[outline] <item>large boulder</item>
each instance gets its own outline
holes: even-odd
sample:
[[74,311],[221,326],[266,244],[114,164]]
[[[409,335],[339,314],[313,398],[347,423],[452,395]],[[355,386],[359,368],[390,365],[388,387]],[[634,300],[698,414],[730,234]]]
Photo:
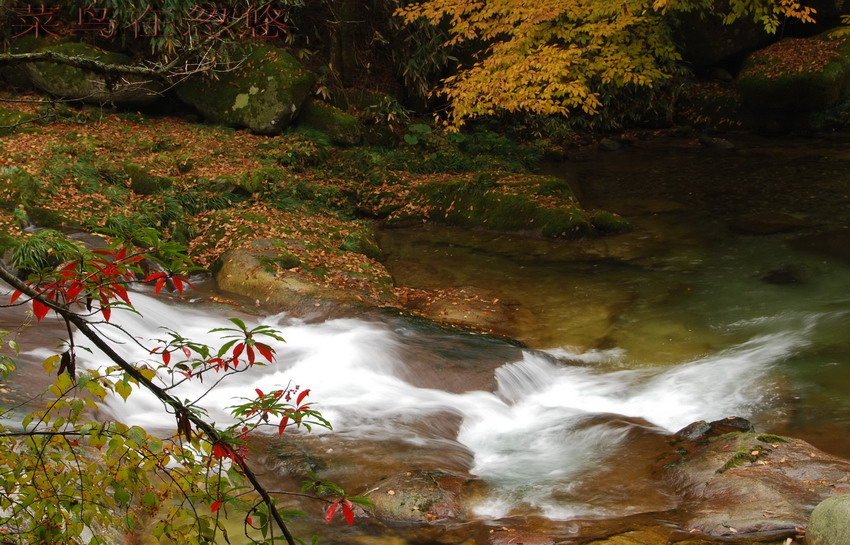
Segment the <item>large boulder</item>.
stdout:
[[752,109],[791,113],[818,111],[828,109],[850,95],[850,39],[843,37],[834,37],[828,33],[809,38],[788,38],[754,53],[745,61],[738,79],[738,84],[746,104]]
[[[34,87],[61,98],[76,100],[98,105],[109,104],[117,106],[137,106],[150,103],[160,98],[165,85],[143,76],[106,76],[89,70],[67,65],[50,62],[27,63],[26,68],[29,81]],[[131,65],[135,64],[131,58],[122,54],[103,50],[90,44],[75,42],[65,42],[42,47],[36,51],[47,51],[71,57],[78,57],[95,60],[108,65]]]
[[178,85],[175,90],[180,100],[199,111],[206,118],[214,122],[239,127],[245,127],[258,134],[278,134],[296,118],[309,94],[313,81],[313,76],[300,62],[283,50],[272,46],[263,45],[254,47],[237,69],[216,74],[215,77],[203,76],[193,77]]
[[682,529],[695,537],[706,536],[712,539],[779,539],[796,535],[806,525],[808,517],[815,505],[829,496],[850,491],[850,461],[837,458],[821,451],[801,440],[766,434],[733,431],[747,427],[723,425],[719,422],[701,426],[691,425],[676,436],[677,459],[665,464],[665,474],[681,499],[679,507]]
[[811,515],[806,535],[808,545],[845,545],[850,542],[850,493],[831,497],[818,504]]

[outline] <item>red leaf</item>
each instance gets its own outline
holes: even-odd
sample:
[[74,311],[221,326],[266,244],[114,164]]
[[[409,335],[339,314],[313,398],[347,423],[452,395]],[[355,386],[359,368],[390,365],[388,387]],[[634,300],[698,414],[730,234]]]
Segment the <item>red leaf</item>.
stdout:
[[241,354],[245,347],[245,343],[238,343],[234,348],[232,355],[234,359],[239,358],[237,357]]
[[74,301],[81,292],[83,288],[83,284],[75,281],[71,285],[68,289],[66,293],[66,301],[70,302]]
[[170,361],[171,357],[171,353],[166,350],[164,350],[162,354],[162,358],[164,365],[168,365]]
[[351,501],[346,499],[342,501],[342,509],[343,515],[346,521],[350,526],[353,525],[354,515]]
[[253,521],[252,518],[253,517],[246,517],[246,521],[248,525],[252,526]]
[[279,426],[279,435],[281,435],[284,433],[285,429],[288,424],[289,418],[285,417],[281,419]]
[[310,391],[310,389],[306,389],[300,393],[296,401],[296,405],[300,406],[303,400],[309,395]]
[[165,284],[166,283],[166,279],[163,274],[163,277],[160,277],[155,286],[155,293],[158,295]]
[[181,294],[183,293],[183,282],[185,282],[182,278],[175,276],[173,278],[172,276],[172,281],[176,290]]
[[166,277],[165,273],[161,272],[157,272],[149,275],[142,281],[145,282],[149,282],[153,280]]
[[218,501],[213,502],[210,507],[212,513],[215,513],[220,507],[222,503],[220,500],[216,500]]
[[117,295],[128,304],[131,304],[129,298],[128,294],[125,288],[118,284],[114,284],[112,287],[115,294]]
[[106,321],[110,321],[111,312],[111,308],[110,308],[108,299],[104,296],[100,299],[101,305],[101,311]]
[[265,396],[261,389],[255,388],[255,391],[260,399],[264,398]]
[[247,350],[248,360],[250,365],[253,365],[255,361],[255,353],[253,349],[250,345],[247,346]]
[[43,304],[39,301],[35,299],[32,300],[33,307],[33,311],[38,321],[41,321],[46,315],[50,311],[49,307]]
[[230,449],[226,446],[221,443],[216,443],[213,447],[212,452],[212,456],[218,460],[224,458],[228,458],[232,456]]
[[274,350],[266,344],[259,343],[255,343],[255,348],[259,351],[261,355],[265,358],[271,363],[273,360],[273,356]]
[[335,501],[326,510],[325,516],[326,524],[330,522],[337,510],[339,506],[339,501]]
[[191,357],[191,351],[186,347],[182,347],[182,350],[184,354],[187,359]]
[[18,290],[15,290],[12,295],[10,299],[10,304],[13,304],[22,294],[22,292]]

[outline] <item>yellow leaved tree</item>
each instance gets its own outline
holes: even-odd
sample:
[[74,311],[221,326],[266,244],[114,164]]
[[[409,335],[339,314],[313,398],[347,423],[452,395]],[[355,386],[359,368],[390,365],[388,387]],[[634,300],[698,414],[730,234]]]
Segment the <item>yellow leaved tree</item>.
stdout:
[[397,12],[409,23],[424,19],[435,25],[447,25],[450,37],[446,46],[464,45],[474,51],[472,60],[443,81],[438,92],[450,101],[449,125],[460,126],[467,120],[503,111],[569,115],[570,111],[599,112],[603,99],[600,89],[607,87],[650,87],[667,78],[680,57],[672,38],[671,15],[677,12],[695,11],[719,14],[727,24],[746,16],[763,25],[768,32],[775,32],[783,19],[788,17],[812,21],[814,10],[795,0],[728,0],[721,9],[709,0],[427,0],[401,9]]

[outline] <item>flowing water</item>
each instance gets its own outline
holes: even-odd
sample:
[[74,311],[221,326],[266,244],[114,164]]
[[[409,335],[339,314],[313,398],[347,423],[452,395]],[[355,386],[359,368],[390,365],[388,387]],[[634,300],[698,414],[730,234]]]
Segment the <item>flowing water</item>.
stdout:
[[[833,453],[850,456],[850,291],[850,267],[843,250],[817,246],[848,221],[847,175],[850,157],[842,140],[824,142],[786,142],[769,150],[751,146],[724,157],[688,148],[636,149],[552,167],[574,182],[585,205],[623,212],[637,226],[636,232],[594,242],[544,243],[512,236],[445,228],[391,230],[381,233],[388,266],[399,284],[421,287],[467,286],[500,300],[505,317],[501,332],[523,341],[529,349],[492,337],[442,329],[422,321],[370,311],[355,318],[305,320],[283,314],[242,319],[279,328],[287,342],[275,344],[280,363],[235,376],[201,401],[217,423],[228,421],[226,408],[259,388],[266,391],[293,384],[307,388],[335,429],[278,444],[270,438],[266,478],[285,471],[288,452],[331,465],[326,474],[354,492],[365,490],[387,475],[416,468],[439,469],[472,474],[490,485],[472,504],[474,516],[484,521],[531,515],[553,520],[625,516],[674,508],[664,492],[639,482],[647,465],[641,450],[691,422],[742,415],[762,430],[800,436]],[[178,330],[186,337],[214,342],[208,331],[233,314],[202,303],[167,303],[139,292],[134,301],[142,316],[119,314],[115,319],[139,338],[161,337],[163,326]],[[153,399],[136,393],[127,402],[110,398],[103,414],[155,429],[169,429],[173,424]],[[788,212],[805,219],[800,231],[755,236],[730,231],[737,217],[755,211]],[[26,357],[36,365],[54,342],[31,336]],[[205,384],[187,384],[179,397],[200,398]],[[143,359],[150,356],[129,343],[119,346],[130,358]],[[97,354],[85,357],[87,365],[98,365]],[[38,373],[23,369],[26,380]]]

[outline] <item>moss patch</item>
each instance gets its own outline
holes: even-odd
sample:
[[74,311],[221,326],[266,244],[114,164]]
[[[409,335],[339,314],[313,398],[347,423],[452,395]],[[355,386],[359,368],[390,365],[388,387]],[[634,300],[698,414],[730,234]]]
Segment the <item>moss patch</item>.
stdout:
[[357,145],[361,140],[361,127],[356,117],[332,106],[313,100],[306,103],[299,118],[299,125],[317,130],[327,135],[332,143],[345,146]]
[[794,112],[822,110],[834,105],[850,94],[850,40],[841,37],[835,38],[827,33],[810,38],[787,39],[756,52],[746,60],[738,79],[738,85],[742,92],[746,103],[753,109]]

